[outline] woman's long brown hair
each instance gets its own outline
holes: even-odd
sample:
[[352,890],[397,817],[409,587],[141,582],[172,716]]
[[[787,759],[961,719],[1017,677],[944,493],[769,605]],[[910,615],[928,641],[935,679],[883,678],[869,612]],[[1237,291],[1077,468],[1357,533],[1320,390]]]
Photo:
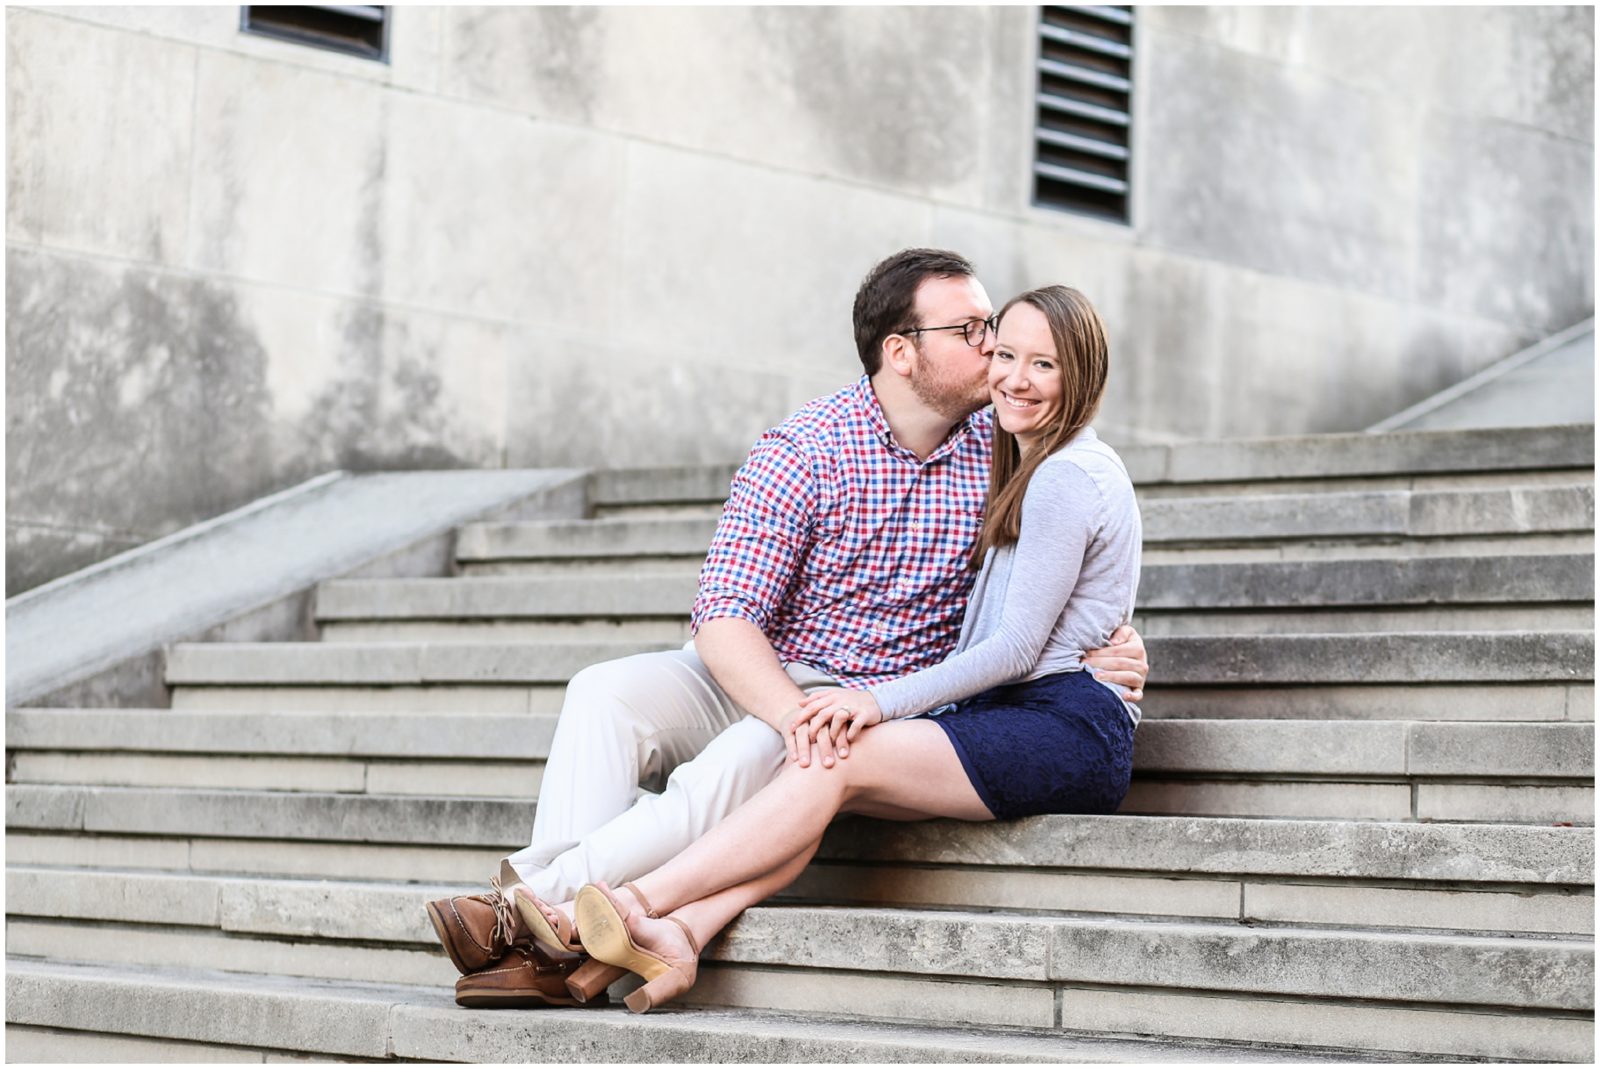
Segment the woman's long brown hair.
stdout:
[[1000,321],[1018,303],[1027,303],[1045,315],[1053,336],[1062,384],[1062,404],[1044,431],[1040,446],[1024,459],[1016,436],[1002,428],[997,417],[993,427],[993,459],[984,520],[969,563],[974,569],[980,566],[989,548],[1014,544],[1019,536],[1023,497],[1033,474],[1045,459],[1068,443],[1087,426],[1098,410],[1108,376],[1108,340],[1104,324],[1086,297],[1078,290],[1062,286],[1047,286],[1020,294],[1007,302],[1000,312]]

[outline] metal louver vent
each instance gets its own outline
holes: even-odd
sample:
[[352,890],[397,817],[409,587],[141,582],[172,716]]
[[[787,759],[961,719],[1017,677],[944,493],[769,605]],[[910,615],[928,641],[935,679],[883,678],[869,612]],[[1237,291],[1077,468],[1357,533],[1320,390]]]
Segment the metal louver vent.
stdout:
[[295,6],[258,5],[242,7],[240,30],[319,48],[386,62],[388,58],[389,7],[383,6]]
[[1124,222],[1128,221],[1132,73],[1134,14],[1128,6],[1043,6],[1039,28],[1038,92],[1035,133],[1034,204]]

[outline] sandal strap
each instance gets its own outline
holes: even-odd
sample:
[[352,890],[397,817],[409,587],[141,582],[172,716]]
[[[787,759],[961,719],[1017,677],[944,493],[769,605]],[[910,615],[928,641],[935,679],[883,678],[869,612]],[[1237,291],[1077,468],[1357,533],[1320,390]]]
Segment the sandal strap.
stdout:
[[694,933],[682,919],[675,915],[669,915],[666,919],[677,925],[684,933],[696,957],[700,954],[700,947]]
[[651,919],[659,919],[659,915],[640,891],[635,883],[629,882],[622,885],[623,889],[630,891],[644,911],[646,916]]

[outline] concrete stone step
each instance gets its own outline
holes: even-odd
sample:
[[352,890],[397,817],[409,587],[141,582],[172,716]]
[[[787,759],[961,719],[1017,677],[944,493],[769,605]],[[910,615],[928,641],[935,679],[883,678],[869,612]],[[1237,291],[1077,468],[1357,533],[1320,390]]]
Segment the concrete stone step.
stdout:
[[[12,828],[7,831],[7,858],[11,863],[63,867],[145,868],[150,870],[350,880],[445,882],[478,879],[486,886],[507,848],[455,844],[449,839],[423,844],[386,844],[205,835],[136,835],[66,832]],[[1524,924],[1567,923],[1546,919],[1542,913]]]
[[[1135,767],[1138,772],[1360,774],[1568,779],[1591,779],[1595,768],[1593,724],[1242,721],[1152,720],[1141,723],[1135,738]],[[71,751],[256,756],[288,756],[458,760],[476,767],[485,760],[538,761],[547,757],[556,717],[508,714],[404,715],[387,716],[328,713],[279,713],[268,716],[166,710],[26,709],[6,712],[6,746],[14,752]]]
[[[1364,684],[1330,685],[1151,686],[1142,704],[1147,719],[1335,719],[1594,722],[1594,684],[1521,681],[1509,674],[1500,682],[1379,686]],[[249,684],[243,685],[178,685],[171,690],[172,708],[187,711],[236,712],[320,711],[365,714],[486,712],[512,714],[555,715],[561,711],[564,689],[561,684],[518,684],[318,685]]]
[[[1152,665],[1159,666],[1149,687],[1306,685],[1471,683],[1515,679],[1531,683],[1576,683],[1593,681],[1594,647],[1592,631],[1565,632],[1434,632],[1252,636],[1180,636],[1152,639],[1147,645]],[[604,643],[195,643],[170,647],[165,678],[172,687],[270,684],[283,686],[352,685],[376,686],[561,684],[586,665],[670,646],[666,643]]]
[[[1137,611],[1132,622],[1147,639],[1179,636],[1270,635],[1289,633],[1341,634],[1410,631],[1472,631],[1589,630],[1594,624],[1593,602],[1524,605],[1412,606],[1390,609],[1310,608],[1302,610]],[[688,618],[641,617],[629,619],[514,619],[332,621],[319,626],[319,641],[331,643],[407,642],[412,643],[558,643],[626,641],[681,647],[692,638]]]
[[[131,1030],[161,1043],[204,1044],[207,1048],[305,1052],[328,1058],[500,1062],[716,1062],[1103,1063],[1414,1060],[1404,1055],[1378,1053],[1085,1035],[1071,1026],[1024,1030],[858,1021],[813,1015],[709,1009],[635,1016],[617,1008],[473,1012],[454,1007],[448,991],[389,984],[360,984],[186,969],[97,966],[7,957],[7,1039],[20,1027],[66,1029],[93,1036]],[[1473,1015],[1459,1024],[1475,1033],[1511,1032],[1504,1017]],[[1555,1045],[1529,1037],[1514,1049],[1549,1058]]]
[[[1136,610],[1132,623],[1146,639],[1184,636],[1267,635],[1302,633],[1336,634],[1421,631],[1536,631],[1542,629],[1566,631],[1592,630],[1595,618],[1593,603],[1548,602],[1544,604],[1407,606],[1368,609],[1343,607],[1294,609]],[[323,640],[338,641],[357,639],[356,631],[344,632],[345,626],[360,630],[361,640],[376,641],[385,636],[394,640],[438,641],[466,636],[462,631],[446,636],[443,627],[472,629],[473,624],[334,625],[322,631]],[[515,626],[526,630],[494,632],[500,637],[533,640],[568,637],[559,624],[521,623]],[[423,628],[440,627],[442,633],[432,636]],[[663,628],[657,633],[664,638],[672,633]]]
[[[1550,534],[1416,538],[1373,536],[1368,538],[1312,539],[1291,541],[1147,543],[1143,555],[1144,566],[1215,563],[1236,564],[1269,561],[1338,561],[1368,559],[1428,559],[1444,557],[1500,557],[1551,554],[1594,554],[1595,534],[1585,531]],[[698,577],[703,554],[690,556],[662,557],[515,558],[458,562],[459,577],[609,577],[642,574]]]
[[[1122,989],[1129,997],[1171,991],[1300,999],[1311,1013],[1323,999],[1402,1007],[1520,1009],[1535,1017],[1580,1014],[1593,1009],[1593,942],[1586,939],[1304,928],[1125,918],[793,905],[753,907],[706,950],[706,980],[685,1002],[873,1017],[940,1019],[956,1013],[971,1025],[1050,1028],[1060,991],[1087,986]],[[454,981],[454,972],[438,951],[420,905],[449,889],[296,881],[262,881],[120,872],[82,873],[26,869],[7,872],[9,953],[129,965],[225,960],[246,971],[441,986]],[[875,984],[878,997],[861,1000],[853,989]]]
[[[1486,617],[1498,606],[1587,608],[1591,629],[1594,591],[1594,556],[1587,553],[1499,557],[1178,564],[1152,565],[1142,570],[1137,609],[1148,616],[1291,607],[1313,622],[1310,610],[1361,607],[1373,609],[1461,606]],[[330,637],[357,622],[433,621],[455,624],[538,620],[582,622],[596,633],[625,637],[619,630],[626,622],[644,618],[681,628],[696,594],[697,576],[680,574],[582,575],[523,578],[457,578],[330,581],[319,586],[315,614]]]
[[[1532,784],[1497,779],[1466,782],[1394,776],[1297,777],[1278,773],[1260,776],[1202,774],[1184,777],[1137,773],[1120,813],[1403,821],[1407,820],[1593,824],[1595,792],[1588,782],[1548,781]],[[325,793],[535,800],[542,780],[543,763],[395,761],[292,757],[286,758],[50,752],[15,753],[10,783],[33,784],[238,789]]]
[[[844,821],[831,830],[821,856],[831,859],[917,861],[939,864],[1009,864],[1148,872],[1210,873],[1244,871],[1282,876],[1323,875],[1354,879],[1465,880],[1531,883],[1592,884],[1592,874],[1570,868],[1575,857],[1593,859],[1593,830],[1516,825],[1440,824],[1115,815],[1034,818],[994,825],[953,825],[942,821],[891,828],[871,821]],[[8,831],[417,844],[439,843],[513,849],[523,844],[532,822],[534,803],[509,799],[463,799],[260,791],[10,784],[6,794]],[[928,857],[885,855],[895,844]],[[927,839],[931,828],[959,849],[949,849]],[[1091,828],[1103,837],[1092,842],[1078,841]],[[1403,844],[1418,856],[1390,856]],[[862,841],[861,829],[870,828],[876,840]],[[1205,846],[1186,839],[1204,835]]]
[[[1346,538],[1429,538],[1594,531],[1594,493],[1592,483],[1562,486],[1497,487],[1471,490],[1377,490],[1233,497],[1159,498],[1141,504],[1146,549],[1166,543],[1246,542]],[[458,562],[616,558],[674,559],[703,557],[716,528],[715,514],[673,518],[474,524],[463,527],[457,537]]]
[[[1130,446],[1118,449],[1136,486],[1145,491],[1168,487],[1195,493],[1215,488],[1225,492],[1258,485],[1288,487],[1298,484],[1326,485],[1340,480],[1395,478],[1414,480],[1430,476],[1563,471],[1592,476],[1594,465],[1594,434],[1592,424],[1557,427],[1373,434],[1337,434],[1268,439],[1182,442],[1169,445]],[[737,465],[636,469],[596,472],[591,478],[589,496],[593,508],[601,509],[722,502]]]
[[[1593,820],[1593,726],[1584,724],[1478,724],[1413,722],[1147,721],[1135,736],[1135,782],[1120,812],[1233,816],[1271,816],[1382,820],[1451,820],[1590,824]],[[535,799],[554,718],[506,715],[227,714],[145,710],[28,710],[7,713],[10,783],[193,788]]]
[[[1030,910],[1346,927],[1382,926],[1459,931],[1594,934],[1593,885],[1507,881],[1504,868],[1489,874],[1502,879],[1376,881],[1330,876],[1310,868],[1302,875],[1070,869],[1031,865],[1021,858],[983,864],[922,864],[845,857],[814,861],[784,897],[795,900],[945,908]],[[411,845],[210,836],[87,834],[12,829],[7,832],[7,859],[14,866],[80,867],[329,880],[455,884],[474,879],[482,889],[508,848],[446,845],[450,840]]]

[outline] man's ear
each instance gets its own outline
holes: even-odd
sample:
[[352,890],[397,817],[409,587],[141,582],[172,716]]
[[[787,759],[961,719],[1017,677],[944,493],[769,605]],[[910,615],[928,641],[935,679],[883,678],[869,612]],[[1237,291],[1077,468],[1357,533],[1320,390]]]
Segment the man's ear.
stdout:
[[895,334],[887,337],[882,344],[882,355],[884,363],[902,377],[909,377],[912,372],[916,354],[913,346],[909,339],[902,335]]

